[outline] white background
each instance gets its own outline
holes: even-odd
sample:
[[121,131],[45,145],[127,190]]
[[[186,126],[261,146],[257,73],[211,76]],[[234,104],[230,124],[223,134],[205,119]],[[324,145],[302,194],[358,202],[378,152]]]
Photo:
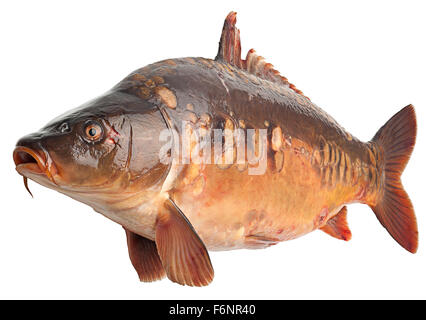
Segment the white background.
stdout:
[[[359,1],[351,3],[339,1],[213,1],[116,1],[73,1],[66,4],[55,1],[3,1],[0,7],[0,99],[1,117],[0,198],[0,298],[55,298],[216,299],[379,298],[426,298],[425,155],[426,102],[425,95],[425,4],[420,1]],[[149,284],[140,283],[128,257],[124,231],[120,227],[80,203],[30,182],[34,200],[25,191],[21,177],[15,172],[12,156],[14,144],[23,135],[37,130],[54,117],[106,91],[133,70],[161,59],[188,56],[215,57],[224,17],[232,10],[237,11],[244,55],[252,47],[353,134],[367,142],[391,116],[410,102],[416,106],[419,130],[416,148],[403,176],[403,182],[417,212],[420,237],[419,252],[414,255],[404,251],[387,233],[366,205],[349,205],[348,217],[353,239],[349,242],[339,241],[319,231],[267,249],[255,251],[244,250],[210,253],[215,269],[215,279],[210,286],[203,288],[183,287],[166,280]]]

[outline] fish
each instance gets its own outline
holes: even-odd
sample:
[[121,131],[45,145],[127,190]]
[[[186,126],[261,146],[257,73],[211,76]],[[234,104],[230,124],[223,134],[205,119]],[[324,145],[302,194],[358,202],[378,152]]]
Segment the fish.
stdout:
[[397,113],[367,143],[358,140],[252,49],[243,60],[241,56],[240,30],[236,27],[236,13],[232,12],[225,18],[216,59],[193,57],[164,60],[148,65],[133,72],[104,94],[54,119],[37,132],[21,137],[12,153],[17,172],[23,176],[25,188],[29,191],[28,179],[61,193],[87,205],[124,228],[130,260],[141,282],[151,282],[167,278],[176,283],[189,286],[206,286],[214,279],[214,270],[208,252],[241,249],[262,249],[319,230],[337,239],[348,241],[352,235],[347,222],[347,204],[362,203],[370,206],[379,221],[398,244],[411,253],[415,253],[418,246],[418,230],[413,206],[402,185],[400,178],[415,145],[417,127],[414,107],[410,104]]

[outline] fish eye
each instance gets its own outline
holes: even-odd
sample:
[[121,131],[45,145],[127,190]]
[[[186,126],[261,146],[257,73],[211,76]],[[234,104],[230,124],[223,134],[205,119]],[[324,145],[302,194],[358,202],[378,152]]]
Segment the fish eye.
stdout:
[[66,122],[65,122],[61,124],[58,129],[59,129],[60,132],[63,133],[69,132],[70,130],[69,124]]
[[103,135],[103,128],[98,122],[91,120],[85,124],[84,129],[85,138],[90,141],[93,142],[97,141],[101,139]]

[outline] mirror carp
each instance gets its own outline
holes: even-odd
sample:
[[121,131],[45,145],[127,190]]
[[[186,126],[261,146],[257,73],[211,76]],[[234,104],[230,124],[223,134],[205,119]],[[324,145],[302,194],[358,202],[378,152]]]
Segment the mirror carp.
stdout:
[[318,229],[338,239],[351,240],[351,233],[346,220],[348,203],[361,203],[369,205],[382,225],[401,246],[410,252],[416,252],[418,240],[417,224],[412,204],[401,183],[400,177],[410,157],[416,139],[416,118],[413,106],[409,105],[393,116],[369,142],[362,142],[348,132],[300,91],[252,49],[242,60],[239,31],[236,27],[236,13],[231,12],[225,20],[216,59],[184,58],[161,61],[136,70],[106,93],[51,121],[39,131],[25,136],[19,140],[13,153],[13,159],[28,191],[28,179],[88,205],[98,212],[124,227],[131,261],[142,281],[154,281],[166,277],[182,285],[203,286],[212,282],[214,273],[208,250],[258,249],[296,238]]

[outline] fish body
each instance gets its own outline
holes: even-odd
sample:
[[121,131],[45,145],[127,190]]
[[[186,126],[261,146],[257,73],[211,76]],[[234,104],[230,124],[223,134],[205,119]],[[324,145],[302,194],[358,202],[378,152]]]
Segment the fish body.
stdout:
[[54,189],[88,205],[125,228],[130,258],[142,281],[155,281],[167,275],[174,282],[189,285],[207,285],[213,278],[213,270],[207,250],[258,249],[296,238],[317,229],[343,240],[352,238],[346,220],[346,205],[357,202],[369,205],[385,228],[407,250],[415,253],[417,246],[417,226],[412,205],[400,182],[400,176],[414,147],[416,131],[415,113],[411,105],[403,109],[383,126],[372,140],[366,143],[360,141],[349,133],[251,49],[245,60],[241,59],[239,31],[235,26],[235,13],[230,13],[225,21],[217,59],[193,58],[170,59],[151,64],[132,73],[104,95],[54,120],[39,132],[22,138],[15,149],[14,158],[19,173],[47,187]]
[[[231,131],[250,128],[267,130],[267,161],[264,173],[249,175],[249,163],[213,164],[200,164],[194,163],[175,165],[171,171],[176,174],[168,191],[172,194],[175,202],[184,212],[208,248],[212,250],[224,250],[238,248],[256,248],[295,238],[322,227],[347,203],[367,201],[374,201],[380,182],[373,177],[380,176],[380,167],[376,166],[378,154],[373,144],[364,144],[348,133],[334,120],[306,98],[288,87],[273,83],[236,68],[225,61],[218,61],[201,58],[183,58],[163,61],[138,70],[117,86],[122,90],[128,88],[136,94],[140,93],[148,79],[162,78],[160,86],[166,86],[175,97],[177,107],[164,109],[171,127],[176,128],[182,142],[185,130],[194,131],[204,127],[208,135],[213,136],[213,129],[229,127]],[[155,92],[157,85],[150,89]],[[258,167],[257,163],[250,167]]]

